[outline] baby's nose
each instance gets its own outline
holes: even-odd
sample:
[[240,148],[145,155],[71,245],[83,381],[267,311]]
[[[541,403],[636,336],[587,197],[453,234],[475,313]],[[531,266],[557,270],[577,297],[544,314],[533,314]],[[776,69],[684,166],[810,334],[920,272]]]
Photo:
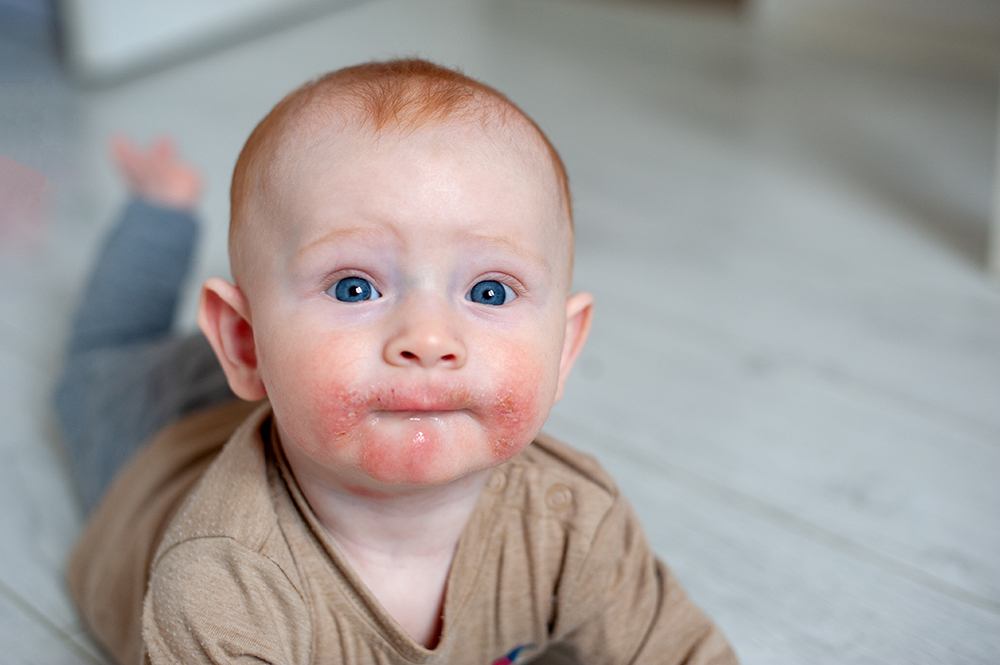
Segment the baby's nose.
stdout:
[[467,351],[464,344],[455,334],[444,318],[429,312],[409,319],[403,329],[389,340],[384,351],[385,360],[390,364],[398,366],[417,366],[425,368],[439,367],[457,369],[465,364]]

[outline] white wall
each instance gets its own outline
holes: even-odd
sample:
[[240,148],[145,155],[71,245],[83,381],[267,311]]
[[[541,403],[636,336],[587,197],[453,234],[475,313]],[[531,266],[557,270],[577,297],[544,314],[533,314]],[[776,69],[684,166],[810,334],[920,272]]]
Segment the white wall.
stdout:
[[820,12],[827,14],[834,12],[859,16],[870,15],[892,20],[901,19],[910,22],[929,22],[954,28],[968,28],[1000,30],[1000,2],[996,0],[757,0],[759,12],[773,20],[786,20]]
[[67,56],[71,68],[81,78],[88,81],[113,80],[180,57],[266,29],[270,25],[284,25],[295,17],[350,3],[346,0],[61,0]]
[[835,48],[900,60],[993,76],[1000,61],[1000,0],[752,0],[755,17],[761,27],[770,33],[802,43],[825,48]]

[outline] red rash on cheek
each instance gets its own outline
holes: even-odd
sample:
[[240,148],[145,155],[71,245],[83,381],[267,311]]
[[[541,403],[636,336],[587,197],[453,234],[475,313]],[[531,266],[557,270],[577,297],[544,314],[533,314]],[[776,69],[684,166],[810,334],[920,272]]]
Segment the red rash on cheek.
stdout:
[[516,455],[534,438],[547,416],[554,394],[554,384],[540,361],[529,359],[513,362],[509,360],[482,374],[492,385],[484,389],[464,384],[472,376],[394,377],[385,383],[364,381],[351,371],[323,371],[324,362],[300,363],[301,371],[286,377],[283,390],[272,396],[272,404],[291,442],[316,463],[329,469],[352,469],[380,482],[421,484],[442,482],[499,464]]
[[368,415],[364,400],[355,391],[338,387],[326,387],[322,391],[317,410],[317,414],[322,424],[327,437],[331,439],[348,436]]
[[272,403],[284,426],[294,437],[296,445],[318,462],[342,465],[344,452],[350,454],[359,428],[369,415],[363,398],[354,391],[342,384],[320,380],[304,380],[299,382],[298,389],[287,400],[272,398]]
[[538,384],[530,380],[519,382],[510,388],[500,390],[492,405],[490,429],[490,441],[494,458],[499,462],[505,461],[518,453],[534,437],[541,425],[540,419],[538,395]]

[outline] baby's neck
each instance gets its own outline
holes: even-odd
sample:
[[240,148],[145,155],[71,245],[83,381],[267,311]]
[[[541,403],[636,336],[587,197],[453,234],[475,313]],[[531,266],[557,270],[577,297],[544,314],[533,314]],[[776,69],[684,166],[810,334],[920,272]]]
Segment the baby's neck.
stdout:
[[293,471],[310,505],[322,524],[346,552],[365,552],[375,556],[414,558],[436,557],[445,552],[452,553],[484,486],[488,471],[479,472],[442,485],[399,488],[389,493],[360,493],[324,483],[311,482],[307,474],[299,474],[293,465]]
[[294,450],[285,450],[290,466],[309,505],[354,570],[387,611],[415,641],[429,648],[436,645],[441,628],[441,618],[447,577],[459,539],[474,509],[489,472],[482,471],[441,485],[390,487],[383,491],[359,492],[317,477],[310,472],[308,461],[297,459]]

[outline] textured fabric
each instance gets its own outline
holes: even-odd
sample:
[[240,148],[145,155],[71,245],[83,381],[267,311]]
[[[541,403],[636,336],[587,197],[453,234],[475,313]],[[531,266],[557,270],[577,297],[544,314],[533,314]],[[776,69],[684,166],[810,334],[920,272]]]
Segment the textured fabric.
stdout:
[[140,451],[110,487],[95,510],[79,539],[68,565],[68,579],[71,592],[85,625],[119,664],[135,665],[141,661],[142,646],[140,621],[150,565],[165,528],[179,506],[216,456],[239,422],[246,418],[256,405],[238,400],[231,401],[193,414],[162,431]]
[[140,447],[164,426],[197,409],[234,398],[208,341],[200,334],[189,337],[173,337],[172,330],[179,295],[190,266],[197,230],[195,219],[188,213],[135,200],[124,209],[121,218],[103,245],[72,324],[64,373],[56,389],[55,404],[68,447],[70,463],[86,509],[91,511],[110,481]]
[[189,271],[197,233],[197,224],[190,214],[172,208],[162,207],[137,199],[129,203],[116,226],[106,238],[81,299],[78,313],[71,328],[70,355],[91,350],[148,341],[167,334],[171,329],[181,287]]
[[231,432],[250,406],[236,402],[195,415],[166,430],[123,472],[99,507],[72,559],[71,586],[88,625],[120,663],[140,663],[139,606],[148,661],[155,663],[465,663],[526,662],[556,644],[551,662],[618,663],[730,663],[736,660],[718,629],[693,605],[667,569],[653,556],[631,507],[595,461],[543,435],[512,460],[494,470],[459,543],[446,586],[443,633],[434,651],[418,646],[381,607],[336,549],[302,496],[274,440],[269,405],[263,405],[245,421],[219,453],[227,429]]

